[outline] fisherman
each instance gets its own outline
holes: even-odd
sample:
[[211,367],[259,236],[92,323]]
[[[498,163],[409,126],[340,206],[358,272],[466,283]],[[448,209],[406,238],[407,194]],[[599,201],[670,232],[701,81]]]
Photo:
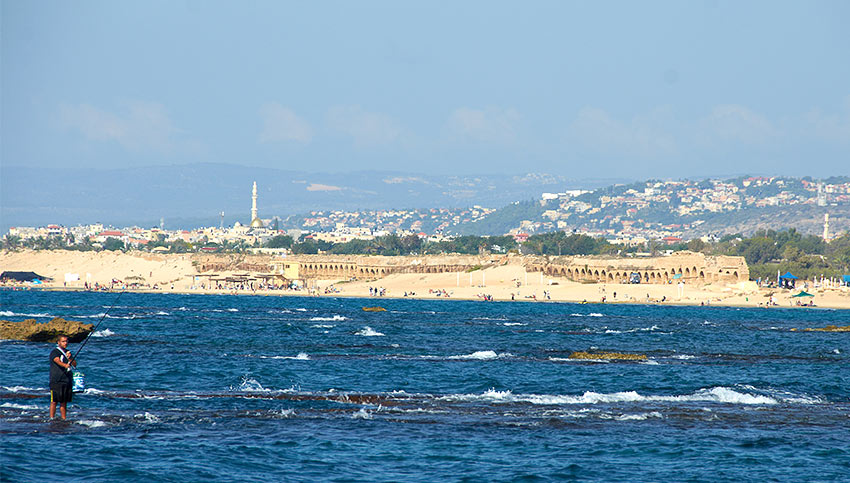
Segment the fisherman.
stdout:
[[77,362],[67,348],[69,341],[67,335],[60,335],[57,343],[57,347],[52,350],[50,354],[50,388],[51,400],[49,410],[50,417],[52,420],[55,416],[57,402],[60,406],[60,414],[62,419],[65,420],[67,411],[67,403],[72,401],[72,389],[73,383],[72,366],[77,366]]

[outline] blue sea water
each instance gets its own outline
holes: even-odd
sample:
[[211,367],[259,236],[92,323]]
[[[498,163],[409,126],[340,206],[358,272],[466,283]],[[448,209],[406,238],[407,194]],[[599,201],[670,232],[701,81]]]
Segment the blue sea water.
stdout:
[[[67,423],[47,419],[49,343],[0,342],[0,446],[3,481],[41,481],[61,477],[76,481],[198,481],[203,480],[286,481],[512,481],[516,480],[677,481],[850,481],[850,333],[799,332],[789,329],[850,324],[850,311],[625,305],[189,295],[1,291],[0,318],[11,320],[63,318],[96,322],[108,311],[108,315],[80,354],[80,370],[85,373],[87,390],[73,398]],[[592,362],[567,359],[581,349],[647,354],[646,362]],[[362,306],[384,306],[387,312],[363,312]]]

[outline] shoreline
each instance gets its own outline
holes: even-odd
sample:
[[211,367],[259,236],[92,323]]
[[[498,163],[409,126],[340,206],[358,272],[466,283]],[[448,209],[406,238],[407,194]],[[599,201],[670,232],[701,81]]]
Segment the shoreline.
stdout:
[[[372,280],[310,280],[311,290],[272,289],[244,290],[201,288],[205,274],[199,271],[197,261],[190,254],[154,255],[142,253],[50,251],[1,251],[0,256],[0,270],[32,271],[54,280],[32,288],[36,290],[59,291],[85,291],[82,280],[65,283],[65,275],[71,273],[103,286],[110,286],[112,280],[140,279],[150,286],[157,284],[160,288],[127,288],[128,293],[167,293],[221,295],[249,295],[295,297],[333,297],[360,298],[368,300],[393,299],[491,301],[499,302],[559,302],[597,304],[629,304],[685,306],[765,307],[772,297],[776,304],[768,307],[850,309],[850,287],[822,288],[804,288],[814,295],[814,306],[796,306],[797,299],[790,296],[804,289],[802,284],[795,290],[757,287],[755,282],[696,284],[637,284],[576,282],[563,277],[545,275],[540,272],[528,272],[521,263],[510,263],[467,272],[419,273],[396,273]],[[222,277],[246,271],[217,271]],[[370,288],[385,291],[383,296],[370,295]],[[120,293],[117,285],[104,293]],[[3,285],[3,289],[12,289],[11,285]]]
[[134,289],[87,290],[83,288],[50,286],[38,287],[24,287],[2,286],[0,291],[82,292],[113,294],[125,293],[138,294],[233,296],[287,297],[298,298],[333,298],[356,299],[375,301],[378,306],[380,300],[412,300],[435,301],[471,301],[489,303],[529,303],[591,305],[599,306],[610,305],[632,305],[682,307],[703,307],[787,309],[834,310],[850,310],[850,306],[837,305],[831,304],[827,305],[799,306],[779,303],[772,305],[761,303],[736,303],[725,300],[704,302],[693,300],[669,300],[665,301],[632,299],[628,300],[581,300],[565,298],[537,299],[530,298],[514,299],[493,298],[488,300],[478,297],[458,295],[428,297],[419,295],[402,296],[390,294],[379,296],[371,296],[367,294],[339,293],[330,293],[312,294],[289,290],[261,290],[257,291],[243,290],[236,291],[220,290],[190,290],[176,289],[172,290]]

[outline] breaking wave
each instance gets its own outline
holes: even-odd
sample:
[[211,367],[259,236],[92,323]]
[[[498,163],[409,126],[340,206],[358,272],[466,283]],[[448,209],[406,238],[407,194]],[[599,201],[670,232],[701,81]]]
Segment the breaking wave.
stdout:
[[364,336],[384,336],[385,334],[378,332],[367,326],[366,325],[363,329],[355,333],[355,335]]

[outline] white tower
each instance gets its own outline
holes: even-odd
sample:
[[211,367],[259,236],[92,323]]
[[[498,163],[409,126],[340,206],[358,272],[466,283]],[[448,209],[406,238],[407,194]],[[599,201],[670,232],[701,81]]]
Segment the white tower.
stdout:
[[827,212],[824,216],[824,223],[823,238],[825,242],[829,242],[829,216]]
[[261,228],[264,226],[262,222],[258,217],[257,202],[257,185],[255,181],[253,184],[252,196],[252,200],[251,221],[250,226],[253,228]]

